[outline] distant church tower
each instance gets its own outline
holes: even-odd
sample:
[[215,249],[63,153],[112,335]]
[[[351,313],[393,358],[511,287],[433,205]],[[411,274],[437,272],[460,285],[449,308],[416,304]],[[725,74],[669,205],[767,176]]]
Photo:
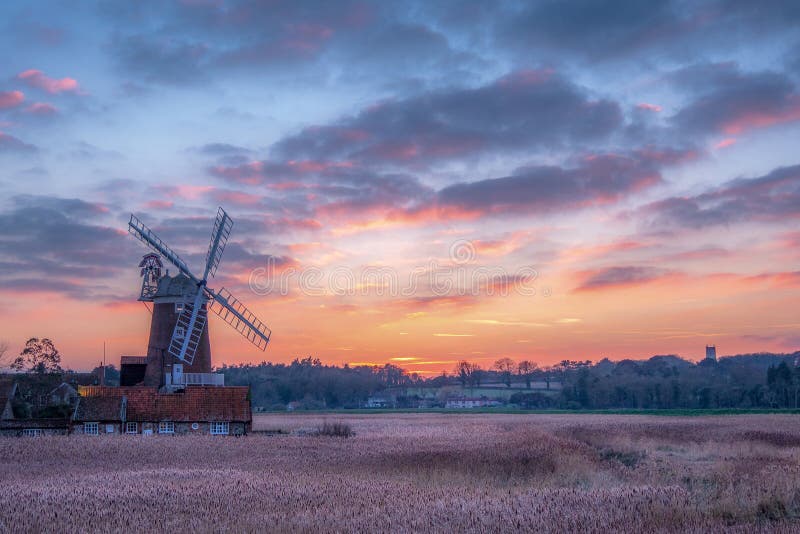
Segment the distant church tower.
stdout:
[[705,355],[706,360],[716,361],[717,360],[716,349],[715,345],[707,345],[706,348],[706,357]]

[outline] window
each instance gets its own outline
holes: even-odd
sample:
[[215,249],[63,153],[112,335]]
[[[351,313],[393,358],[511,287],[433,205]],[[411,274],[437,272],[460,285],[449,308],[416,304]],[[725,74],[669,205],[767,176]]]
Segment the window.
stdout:
[[164,421],[159,423],[158,430],[159,434],[174,434],[175,429],[174,426],[174,422],[168,421]]
[[23,436],[30,437],[37,437],[42,435],[42,430],[40,429],[24,429],[23,432]]
[[114,433],[114,425],[112,424],[107,424],[106,423],[105,428],[106,433]]
[[213,435],[228,435],[229,431],[229,422],[212,422],[210,425],[210,433]]
[[198,430],[199,428],[199,424],[195,422],[191,424],[191,429],[194,430]]
[[176,326],[175,331],[175,335],[176,339],[183,339],[185,336],[185,331],[184,327],[178,326]]
[[136,422],[126,422],[125,429],[125,433],[128,434],[137,434],[138,432],[138,423]]
[[178,314],[182,313],[184,307],[184,303],[182,302],[176,302],[175,305],[174,310],[175,308],[175,313]]
[[99,422],[85,422],[84,425],[84,434],[89,435],[99,435]]

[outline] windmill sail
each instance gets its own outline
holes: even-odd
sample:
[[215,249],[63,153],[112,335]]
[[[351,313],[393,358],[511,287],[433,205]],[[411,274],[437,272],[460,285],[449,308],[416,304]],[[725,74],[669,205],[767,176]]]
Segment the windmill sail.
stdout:
[[212,310],[253,344],[261,350],[265,350],[270,340],[271,334],[271,330],[265,325],[227,290],[223,288],[215,295],[210,307]]
[[207,317],[207,309],[204,305],[206,301],[204,287],[199,287],[195,296],[186,300],[176,323],[168,350],[171,355],[191,365],[200,342],[203,331],[206,325]]
[[198,282],[197,278],[190,272],[185,262],[155,234],[134,215],[132,213],[128,228],[130,234],[146,244],[152,249],[163,256],[180,270],[184,274],[188,276],[195,281]]
[[208,275],[215,276],[216,271],[226,244],[233,225],[233,221],[221,207],[219,207],[206,258],[206,264],[205,273],[203,279],[207,279]]

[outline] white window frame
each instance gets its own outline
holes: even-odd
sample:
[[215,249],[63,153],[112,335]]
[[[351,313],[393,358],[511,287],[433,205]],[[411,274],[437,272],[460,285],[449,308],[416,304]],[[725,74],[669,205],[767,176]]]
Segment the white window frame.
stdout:
[[160,434],[174,434],[175,430],[174,421],[159,421],[158,432]]
[[180,315],[182,312],[184,308],[184,303],[182,302],[176,302],[174,306],[174,310],[176,314]]
[[86,435],[99,435],[99,422],[85,422],[83,426],[83,433]]
[[210,422],[210,435],[228,435],[230,430],[230,422]]
[[26,437],[38,437],[42,435],[42,430],[37,428],[30,428],[28,429],[24,429],[22,435]]
[[178,326],[176,326],[175,331],[175,335],[176,339],[184,339],[185,337],[185,331],[184,327]]
[[125,425],[125,434],[138,434],[138,423],[136,422],[126,422]]
[[105,432],[106,434],[110,434],[114,433],[115,429],[115,425],[113,424],[106,424],[105,427]]

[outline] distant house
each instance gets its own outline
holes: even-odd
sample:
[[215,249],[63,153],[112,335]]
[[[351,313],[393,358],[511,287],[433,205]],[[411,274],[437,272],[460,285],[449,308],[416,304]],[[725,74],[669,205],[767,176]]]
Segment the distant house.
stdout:
[[109,416],[115,413],[118,404],[97,405],[96,420],[88,420],[86,416],[76,416],[75,432],[85,433],[100,433],[101,424],[118,424],[123,434],[164,434],[168,435],[182,434],[241,435],[251,431],[252,419],[248,387],[191,386],[177,392],[161,393],[154,387],[94,387],[80,387],[81,403],[92,397],[121,400],[119,407],[121,414],[119,419],[102,420],[101,415]]
[[486,398],[487,397],[459,397],[455,398],[447,399],[445,403],[445,408],[460,409],[500,406],[502,404],[499,400]]
[[386,408],[390,406],[390,402],[388,398],[377,396],[370,396],[367,400],[364,406],[366,408]]
[[[42,407],[47,405],[47,395],[36,393],[31,397],[38,403],[34,406],[42,412],[44,416],[31,417],[30,406],[22,397],[17,381],[13,378],[1,378],[0,383],[0,436],[26,436],[55,435],[66,435],[69,431],[69,415],[59,416],[52,412],[43,411]],[[20,407],[26,407],[19,416],[14,413],[15,403]]]
[[77,391],[69,384],[63,382],[58,386],[49,392],[49,404],[72,404],[78,401],[79,396]]

